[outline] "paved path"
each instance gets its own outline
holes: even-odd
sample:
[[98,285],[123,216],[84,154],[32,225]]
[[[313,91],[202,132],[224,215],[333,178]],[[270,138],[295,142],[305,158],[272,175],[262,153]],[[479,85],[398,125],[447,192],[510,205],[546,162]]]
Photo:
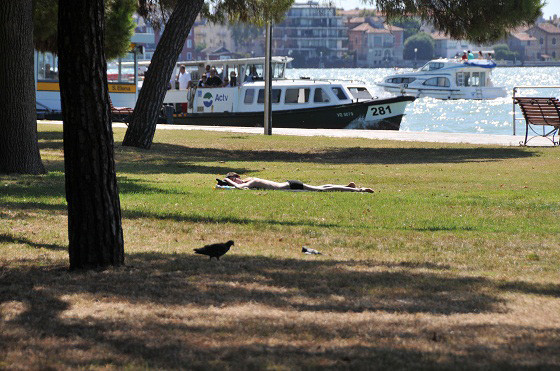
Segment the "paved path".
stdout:
[[[273,135],[317,136],[356,138],[361,138],[383,140],[408,141],[442,143],[460,143],[484,145],[519,146],[524,137],[524,132],[520,135],[515,136],[511,135],[477,134],[455,133],[429,132],[392,131],[384,130],[356,130],[334,129],[302,129],[272,128]],[[243,127],[196,126],[192,125],[166,125],[162,124],[157,126],[157,130],[200,130],[243,133],[258,134],[263,134],[263,128]],[[552,144],[548,139],[538,137],[533,139],[528,143],[532,146],[551,146]],[[47,121],[41,120],[37,123],[44,124],[61,124],[61,121]],[[113,127],[127,127],[123,124],[115,123]]]

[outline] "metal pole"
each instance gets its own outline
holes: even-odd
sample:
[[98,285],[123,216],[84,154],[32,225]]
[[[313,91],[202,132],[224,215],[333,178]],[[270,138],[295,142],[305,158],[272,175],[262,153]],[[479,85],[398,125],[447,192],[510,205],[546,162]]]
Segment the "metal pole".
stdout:
[[516,133],[516,112],[515,101],[515,97],[517,89],[515,86],[513,89],[512,99],[513,101],[513,134],[515,137]]
[[271,54],[272,32],[272,28],[271,23],[269,20],[266,25],[265,65],[265,74],[264,107],[264,135],[272,135],[272,116],[271,87],[272,83],[271,62]]

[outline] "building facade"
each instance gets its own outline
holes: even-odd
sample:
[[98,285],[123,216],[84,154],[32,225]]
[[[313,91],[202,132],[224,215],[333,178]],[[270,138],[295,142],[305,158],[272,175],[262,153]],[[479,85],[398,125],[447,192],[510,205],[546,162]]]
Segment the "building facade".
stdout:
[[560,58],[560,28],[551,23],[541,23],[529,28],[526,33],[534,37],[539,47],[539,51],[536,57],[540,60],[547,60]]
[[302,59],[301,61],[296,60],[294,64],[298,65],[306,60],[310,66],[334,65],[343,58],[348,49],[346,45],[348,39],[347,30],[343,22],[343,17],[336,14],[336,7],[322,6],[312,1],[305,3],[295,3],[288,12],[283,22],[274,26],[273,33],[273,55],[287,55]]
[[348,49],[354,56],[355,66],[360,67],[373,67],[391,65],[402,61],[404,48],[404,30],[396,26],[390,26],[384,23],[384,18],[377,17],[358,17],[352,18],[347,21],[348,33]]
[[517,52],[521,61],[535,61],[539,59],[540,47],[537,38],[534,37],[525,32],[511,32],[506,40],[506,41],[511,51]]

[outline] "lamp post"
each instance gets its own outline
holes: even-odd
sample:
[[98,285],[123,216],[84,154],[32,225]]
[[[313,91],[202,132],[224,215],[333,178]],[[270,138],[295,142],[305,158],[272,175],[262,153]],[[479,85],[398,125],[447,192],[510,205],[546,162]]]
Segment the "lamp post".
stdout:
[[414,67],[416,70],[417,66],[417,53],[418,49],[416,48],[414,48],[415,58],[414,63]]

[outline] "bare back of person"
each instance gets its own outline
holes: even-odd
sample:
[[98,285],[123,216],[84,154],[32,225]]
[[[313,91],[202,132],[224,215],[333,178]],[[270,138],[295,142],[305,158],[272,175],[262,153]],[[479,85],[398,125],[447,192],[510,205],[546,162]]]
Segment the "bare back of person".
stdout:
[[228,173],[224,181],[235,188],[242,189],[256,189],[279,190],[296,190],[311,191],[326,192],[331,191],[354,192],[364,192],[373,193],[374,191],[370,188],[358,188],[354,182],[350,182],[347,186],[327,184],[318,186],[314,186],[303,183],[299,181],[291,180],[284,182],[277,182],[265,179],[257,178],[249,178],[243,179],[236,173]]

